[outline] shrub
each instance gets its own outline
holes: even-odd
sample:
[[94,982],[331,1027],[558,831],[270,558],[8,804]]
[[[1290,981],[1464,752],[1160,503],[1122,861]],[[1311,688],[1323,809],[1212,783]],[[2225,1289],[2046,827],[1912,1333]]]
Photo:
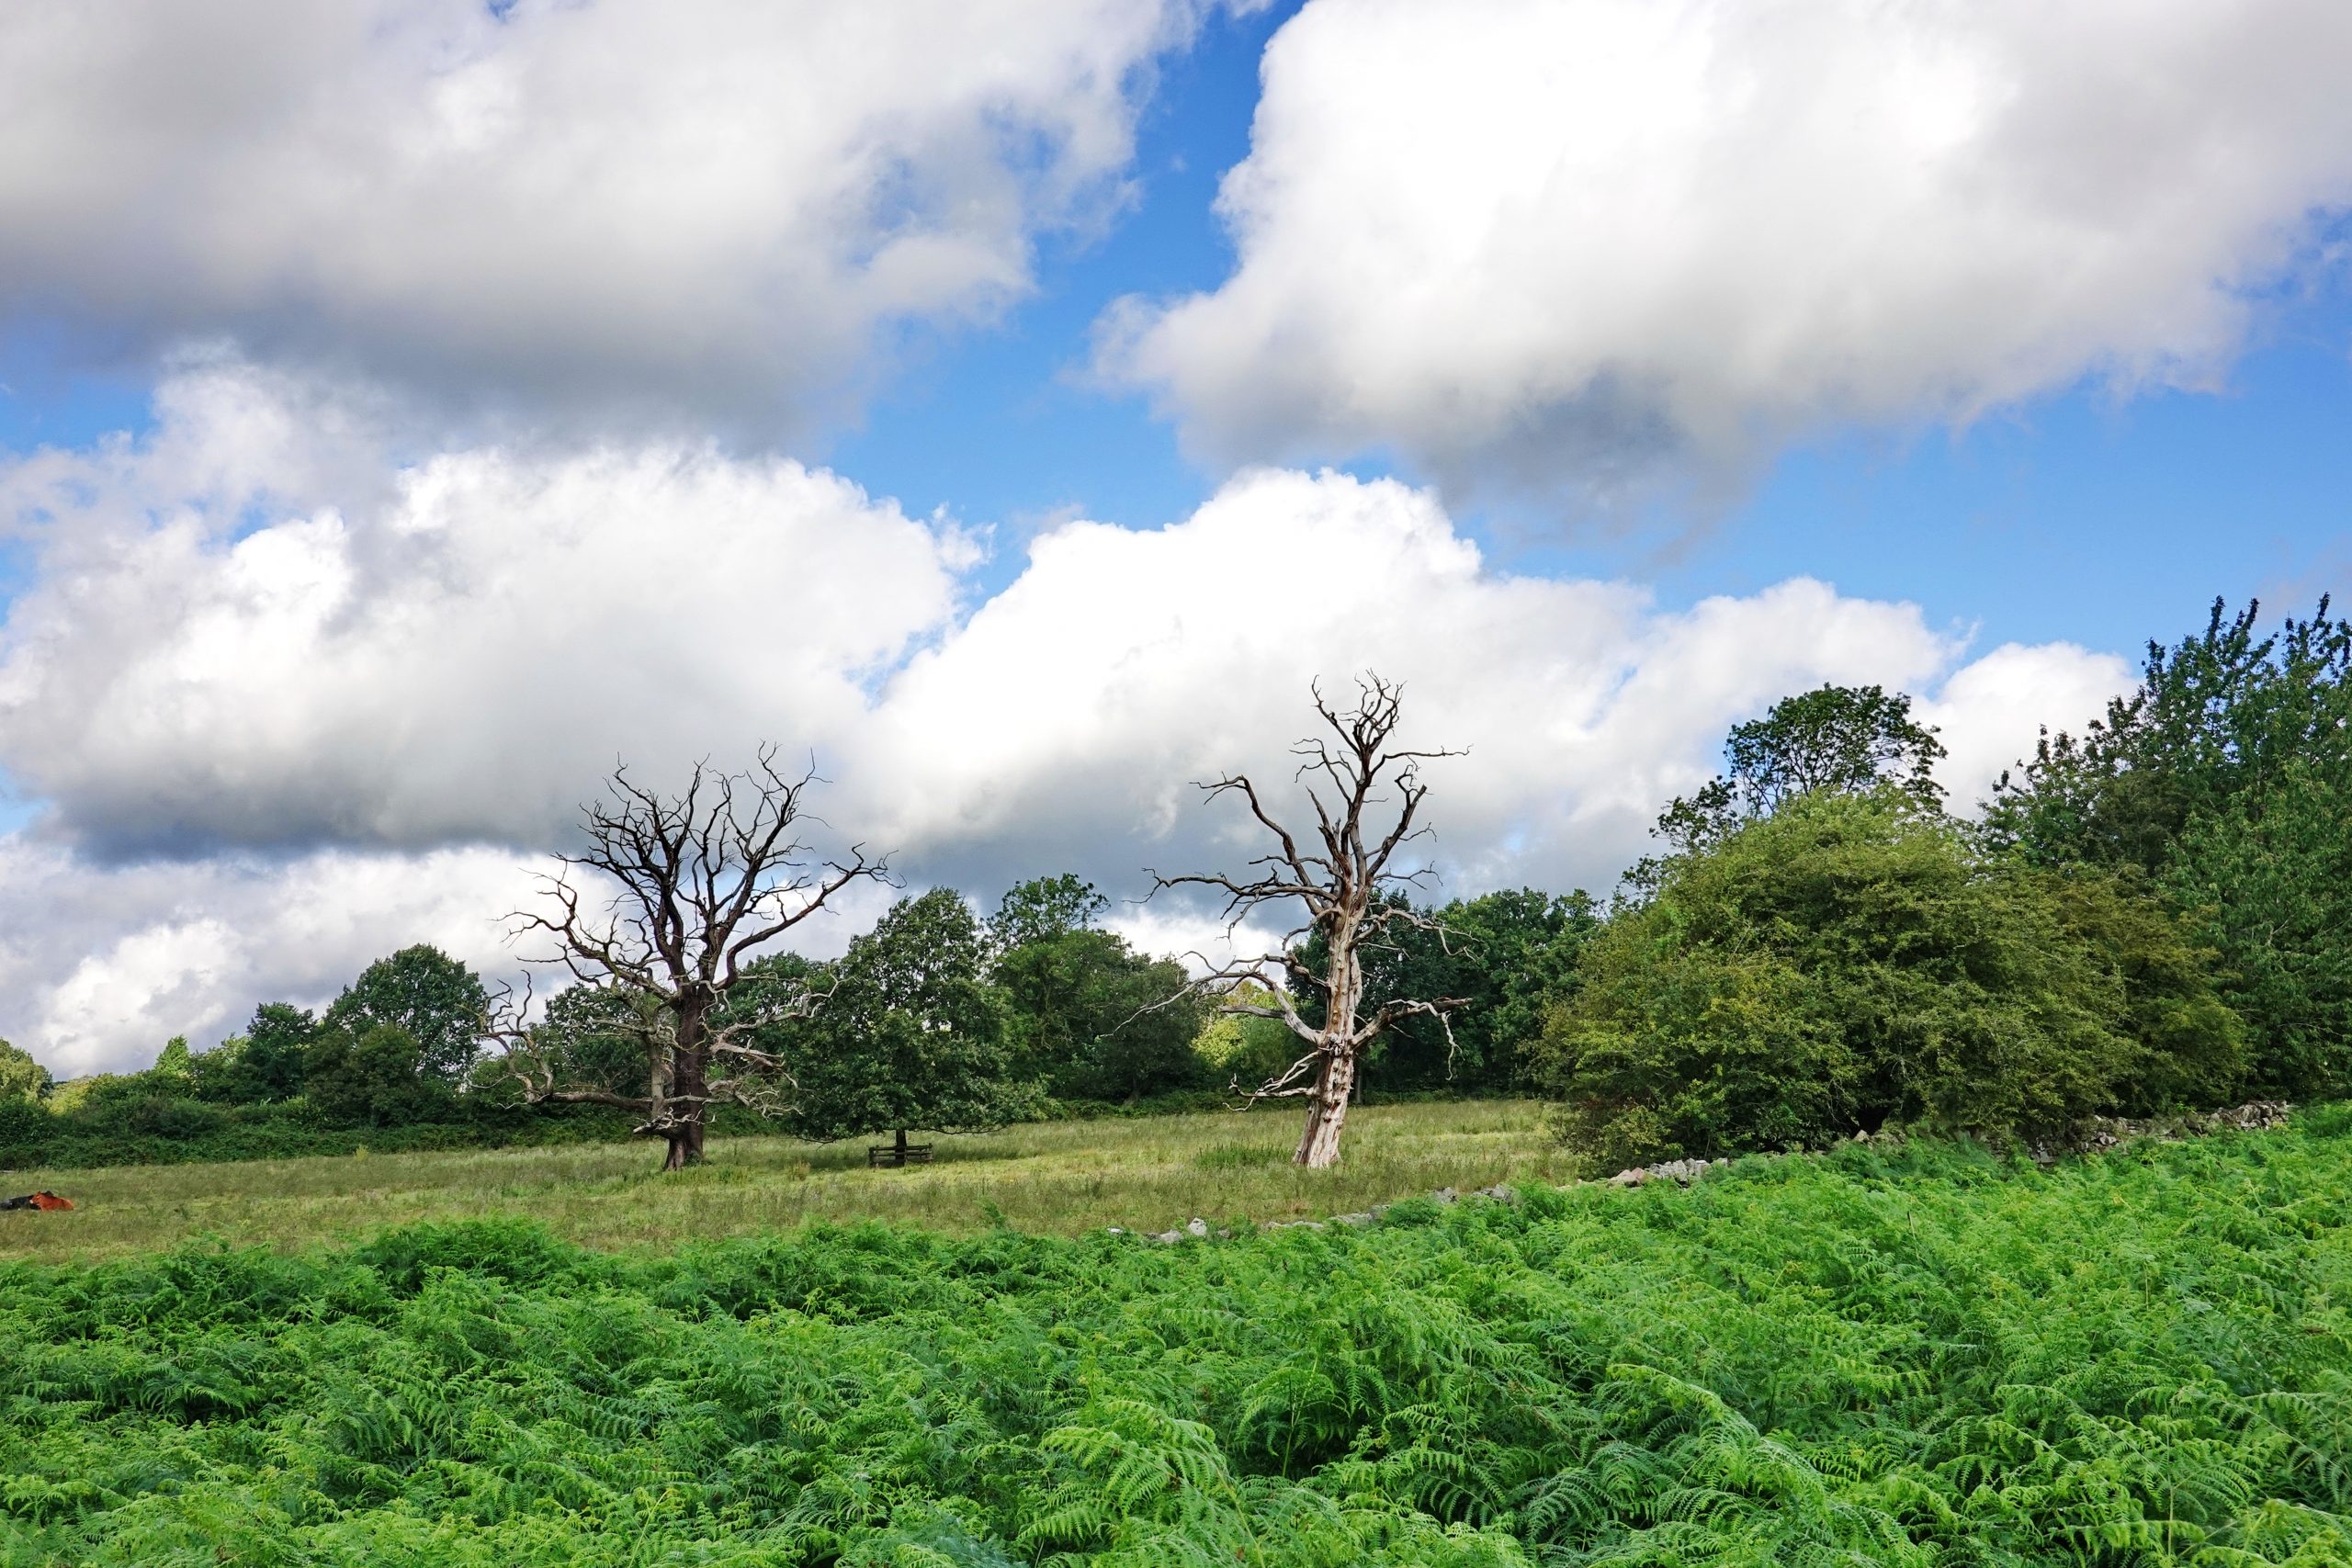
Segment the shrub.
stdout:
[[227,1117],[219,1107],[190,1099],[158,1092],[132,1102],[123,1109],[119,1118],[120,1126],[135,1135],[168,1139],[196,1139],[218,1131],[226,1124]]
[[1563,1134],[1585,1147],[1594,1169],[1661,1157],[1808,1146],[1893,1122],[1996,1136],[2048,1132],[2091,1112],[2214,1102],[2236,1087],[2242,1033],[2170,916],[2109,876],[2044,872],[1984,853],[1960,827],[1891,788],[1868,795],[1817,793],[1664,865],[1656,896],[1619,916],[1588,949],[1582,990],[1552,1015],[1540,1052]]

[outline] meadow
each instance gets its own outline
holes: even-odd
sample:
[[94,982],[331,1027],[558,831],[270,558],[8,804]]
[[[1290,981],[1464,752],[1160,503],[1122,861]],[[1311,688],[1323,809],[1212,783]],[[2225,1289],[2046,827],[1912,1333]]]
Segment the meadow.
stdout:
[[[1071,1236],[827,1222],[700,1243],[649,1224],[606,1251],[553,1233],[627,1229],[625,1194],[530,1219],[531,1195],[394,1185],[382,1217],[471,1201],[486,1217],[403,1224],[355,1243],[288,1250],[205,1242],[99,1263],[0,1265],[0,1563],[710,1564],[2324,1564],[2352,1559],[2352,1110],[2331,1108],[2280,1132],[2130,1146],[2044,1169],[1964,1144],[1849,1145],[1820,1156],[1741,1162],[1687,1189],[1525,1186],[1517,1202],[1401,1201],[1375,1226],[1267,1230],[1165,1246],[1095,1229],[1080,1197],[1057,1198]],[[1195,1190],[1260,1179],[1212,1124],[1193,1145]],[[673,1219],[733,1190],[723,1166],[688,1199],[647,1198]],[[886,1190],[908,1195],[962,1178],[954,1162]],[[1423,1107],[1379,1117],[1404,1153]],[[1512,1147],[1527,1128],[1446,1134]]]
[[1114,1225],[1163,1232],[1194,1218],[1264,1221],[1350,1212],[1442,1188],[1563,1178],[1573,1167],[1531,1100],[1482,1100],[1364,1106],[1351,1113],[1348,1156],[1334,1169],[1304,1172],[1287,1164],[1298,1130],[1294,1109],[1021,1124],[996,1134],[934,1137],[935,1164],[901,1170],[868,1170],[864,1142],[820,1145],[770,1137],[714,1138],[707,1166],[667,1176],[655,1169],[660,1149],[645,1141],[13,1173],[10,1192],[51,1186],[82,1206],[44,1224],[0,1224],[0,1258],[90,1259],[146,1252],[198,1236],[284,1248],[359,1238],[395,1223],[514,1215],[537,1219],[560,1238],[595,1247],[673,1247],[689,1238],[750,1235],[810,1221],[889,1220],[967,1235],[1002,1222],[1021,1230],[1066,1235]]

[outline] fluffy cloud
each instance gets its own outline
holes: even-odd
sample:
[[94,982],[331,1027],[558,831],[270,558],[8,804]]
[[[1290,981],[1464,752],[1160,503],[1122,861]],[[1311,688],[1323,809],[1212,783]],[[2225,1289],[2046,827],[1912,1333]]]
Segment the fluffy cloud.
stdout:
[[[910,882],[949,882],[986,899],[1022,875],[1072,868],[1125,899],[1146,892],[1144,871],[1229,867],[1255,849],[1236,811],[1204,805],[1190,783],[1236,767],[1284,782],[1312,679],[1337,692],[1366,667],[1407,682],[1410,733],[1468,753],[1430,765],[1434,863],[1453,892],[1520,883],[1609,887],[1665,799],[1708,776],[1726,726],[1819,681],[1879,682],[1920,693],[1953,751],[1947,781],[1964,803],[2027,746],[2038,718],[2075,723],[2127,679],[2120,661],[2064,646],[1970,651],[1909,605],[1856,599],[1810,579],[1675,609],[1624,583],[1551,581],[1494,571],[1428,491],[1325,473],[1249,471],[1178,525],[1148,532],[1074,521],[1031,541],[1024,570],[991,600],[967,603],[974,547],[950,525],[912,520],[829,473],[667,446],[548,454],[472,448],[370,468],[366,419],[230,367],[171,388],[155,435],[0,467],[0,495],[35,522],[38,574],[0,632],[0,766],[48,803],[42,822],[0,841],[0,1030],[62,1070],[139,1064],[171,1032],[216,1039],[266,997],[318,1001],[386,951],[430,940],[492,970],[512,966],[497,925],[616,755],[661,783],[696,754],[737,761],[763,738],[811,748],[831,782],[820,792],[827,829],[888,849]],[[1161,899],[1120,918],[1154,946],[1192,947],[1215,932],[1201,907]],[[833,950],[876,911],[878,894],[808,934]]]
[[226,333],[263,356],[329,361],[458,401],[581,406],[603,415],[692,411],[761,428],[839,388],[879,333],[906,323],[983,318],[1027,288],[1033,240],[1042,228],[1092,223],[1120,200],[1141,75],[1196,19],[1196,0],[896,0],[887,7],[808,0],[749,6],[712,0],[386,1],[322,6],[295,0],[200,6],[128,0],[104,6],[0,9],[0,88],[10,132],[0,143],[0,307],[86,321],[112,346]]
[[[345,843],[413,848],[475,840],[547,843],[615,760],[727,755],[762,736],[832,750],[865,712],[867,682],[948,618],[971,547],[952,526],[912,520],[840,479],[784,459],[730,460],[706,447],[659,445],[533,457],[490,448],[447,453],[394,471],[379,452],[349,506],[323,498],[316,475],[357,467],[365,419],[330,418],[324,457],[282,451],[281,433],[310,407],[277,378],[220,367],[168,391],[155,436],[79,454],[44,453],[0,475],[0,496],[37,523],[45,570],[10,609],[0,644],[0,762],[27,792],[54,801],[62,829],[105,854]],[[254,455],[282,458],[301,510],[250,526],[254,509],[276,503]]]
[[2128,683],[2120,661],[2066,646],[2005,647],[1970,664],[1963,641],[1929,627],[1915,605],[1854,599],[1812,579],[1669,611],[1627,584],[1521,577],[1492,572],[1429,491],[1336,475],[1260,469],[1240,476],[1183,524],[1151,534],[1078,522],[1035,541],[1023,576],[901,670],[885,691],[843,773],[891,841],[984,887],[1045,864],[1079,863],[1129,886],[1144,863],[1175,872],[1227,863],[1257,848],[1242,810],[1204,807],[1193,783],[1238,767],[1287,784],[1286,746],[1309,728],[1308,682],[1345,697],[1354,672],[1371,668],[1408,682],[1407,722],[1415,740],[1466,753],[1429,764],[1437,865],[1450,886],[1471,890],[1520,882],[1605,888],[1643,847],[1660,806],[1712,775],[1724,730],[1785,694],[1823,682],[1875,682],[1928,694],[1951,752],[1944,781],[1964,807],[2031,742],[2038,716],[2069,724]]
[[1102,363],[1112,375],[1156,390],[1203,453],[1227,461],[1400,451],[1452,481],[1611,489],[1667,475],[1721,479],[1777,441],[1833,423],[1957,420],[2097,376],[2122,385],[2211,386],[2247,334],[2250,295],[2310,262],[2320,224],[2352,198],[2352,10],[2333,0],[2103,0],[2053,6],[2041,0],[1698,0],[1665,6],[1646,0],[1313,0],[1270,44],[1250,157],[1227,175],[1219,204],[1239,250],[1237,269],[1216,291],[1156,304],[1130,300],[1105,320]]

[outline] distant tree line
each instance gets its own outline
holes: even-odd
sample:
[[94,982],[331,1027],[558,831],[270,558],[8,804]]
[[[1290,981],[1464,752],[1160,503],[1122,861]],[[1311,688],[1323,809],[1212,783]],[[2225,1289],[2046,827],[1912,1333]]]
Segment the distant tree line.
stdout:
[[[899,899],[839,961],[815,962],[786,953],[755,960],[716,1027],[741,1027],[786,1066],[796,1091],[772,1107],[733,1105],[716,1113],[720,1125],[829,1140],[899,1130],[978,1131],[1032,1116],[1201,1106],[1220,1101],[1221,1066],[1195,1048],[1213,1004],[1190,993],[1182,964],[1141,953],[1099,923],[1108,903],[1090,884],[1066,874],[1021,883],[987,921],[947,888]],[[481,1049],[492,998],[479,975],[435,947],[418,944],[371,964],[322,1013],[282,1001],[260,1005],[243,1032],[202,1052],[175,1037],[148,1070],[77,1080],[59,1089],[29,1055],[0,1042],[0,1167],[227,1158],[625,1136],[637,1128],[632,1115],[604,1104],[529,1105],[503,1058]],[[527,1030],[524,1047],[569,1084],[641,1095],[648,1077],[644,1040],[661,1010],[626,987],[577,985],[557,992]],[[804,1014],[791,1004],[816,990],[824,1006]]]
[[[1418,874],[1370,876],[1259,970],[1224,974],[1216,988],[1102,928],[1106,899],[1072,874],[1020,883],[985,917],[950,888],[902,897],[832,962],[733,946],[877,867],[800,856],[793,795],[776,817],[710,815],[730,785],[699,769],[684,796],[623,795],[614,841],[652,848],[605,871],[644,892],[629,924],[594,926],[609,956],[535,1012],[503,1005],[467,967],[430,946],[409,947],[368,967],[322,1014],[275,1002],[210,1051],[172,1041],[151,1069],[56,1086],[29,1056],[0,1043],[0,1164],[91,1163],[653,1134],[687,1164],[707,1124],[821,1139],[988,1129],[1031,1116],[1215,1106],[1273,1084],[1331,1085],[1329,976],[1359,987],[1348,1016],[1383,1026],[1351,1043],[1341,1093],[1540,1093],[1594,1171],[1665,1157],[1802,1147],[1891,1127],[2038,1139],[2097,1113],[2151,1114],[2266,1095],[2308,1100],[2352,1094],[2352,634],[2324,600],[2313,617],[2260,636],[2255,605],[2147,654],[2139,687],[2079,732],[2048,733],[1972,818],[1951,815],[1932,773],[1943,747],[1901,694],[1832,685],[1791,696],[1726,737],[1724,773],[1661,814],[1658,853],[1630,869],[1612,898],[1521,888],[1439,903],[1417,898]],[[684,819],[732,855],[763,840],[774,853],[738,883],[662,872],[694,845],[660,835]],[[1395,715],[1393,687],[1373,683],[1385,717],[1362,760],[1371,781]],[[1277,883],[1320,875],[1314,847],[1293,844]],[[678,934],[698,919],[718,945],[696,951]]]

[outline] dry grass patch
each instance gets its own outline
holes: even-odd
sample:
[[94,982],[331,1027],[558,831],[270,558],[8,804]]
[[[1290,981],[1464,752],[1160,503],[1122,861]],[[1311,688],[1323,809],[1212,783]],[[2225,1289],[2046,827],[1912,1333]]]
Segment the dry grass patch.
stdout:
[[902,1171],[866,1169],[863,1144],[815,1145],[781,1138],[715,1138],[705,1168],[666,1176],[654,1169],[660,1150],[645,1143],[21,1173],[24,1189],[51,1186],[81,1205],[72,1213],[0,1215],[0,1259],[85,1260],[151,1251],[201,1235],[289,1249],[356,1238],[400,1223],[503,1215],[536,1218],[567,1239],[599,1247],[673,1247],[681,1239],[754,1234],[815,1220],[888,1219],[965,1235],[1001,1221],[1025,1232],[1067,1235],[1113,1225],[1159,1231],[1193,1218],[1268,1220],[1344,1213],[1442,1187],[1566,1177],[1574,1164],[1545,1134],[1532,1101],[1485,1101],[1359,1108],[1351,1117],[1342,1163],[1329,1171],[1303,1171],[1286,1163],[1296,1125],[1289,1109],[1019,1126],[993,1135],[936,1136],[936,1163]]

